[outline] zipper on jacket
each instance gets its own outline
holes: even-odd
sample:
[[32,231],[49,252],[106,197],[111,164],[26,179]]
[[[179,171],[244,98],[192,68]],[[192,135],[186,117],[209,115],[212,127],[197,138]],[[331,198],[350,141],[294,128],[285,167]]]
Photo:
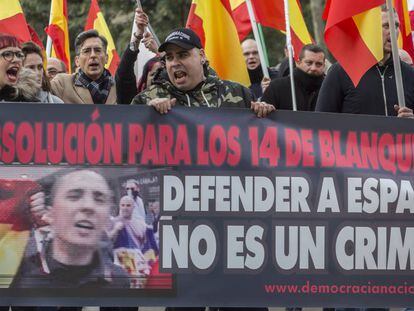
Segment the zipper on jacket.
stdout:
[[381,71],[377,65],[376,67],[379,73],[381,78],[382,88],[384,103],[385,112],[385,116],[388,116],[388,111],[386,95],[385,86],[385,74],[388,67],[388,65],[387,65],[384,70],[382,74]]

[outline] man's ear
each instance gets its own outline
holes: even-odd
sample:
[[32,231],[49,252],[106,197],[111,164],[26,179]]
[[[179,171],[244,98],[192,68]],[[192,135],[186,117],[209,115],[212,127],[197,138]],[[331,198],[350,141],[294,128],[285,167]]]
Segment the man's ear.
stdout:
[[204,49],[200,49],[200,54],[202,63],[203,65],[206,61],[206,57]]
[[108,54],[106,52],[105,55],[105,64],[103,65],[107,65],[109,58]]
[[79,57],[77,54],[75,57],[75,64],[78,69],[79,67]]

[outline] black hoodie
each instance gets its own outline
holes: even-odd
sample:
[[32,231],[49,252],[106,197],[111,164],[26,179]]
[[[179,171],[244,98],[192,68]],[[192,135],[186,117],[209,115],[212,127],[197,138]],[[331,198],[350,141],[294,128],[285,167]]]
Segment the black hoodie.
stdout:
[[[297,103],[297,111],[314,111],[319,91],[325,76],[316,76],[310,75],[298,68],[294,68],[295,91]],[[292,110],[292,100],[290,76],[286,76],[272,81],[262,97],[262,101],[273,105],[280,110]]]
[[[316,108],[316,111],[329,112],[336,112],[358,114],[381,115],[397,116],[393,106],[398,103],[395,78],[393,62],[391,57],[382,67],[377,65],[373,66],[365,73],[356,88],[342,67],[337,63],[332,65],[324,82],[321,88]],[[412,109],[414,108],[414,69],[401,61],[402,76],[406,103],[406,106]]]

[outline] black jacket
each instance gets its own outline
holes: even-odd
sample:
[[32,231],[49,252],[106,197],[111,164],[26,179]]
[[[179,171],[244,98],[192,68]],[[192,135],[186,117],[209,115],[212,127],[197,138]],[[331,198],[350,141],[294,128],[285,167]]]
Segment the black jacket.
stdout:
[[[320,91],[316,107],[316,111],[329,112],[336,112],[356,114],[385,115],[395,116],[397,114],[393,106],[398,104],[393,62],[391,57],[383,67],[376,65],[371,68],[365,73],[356,88],[347,74],[341,66],[337,63],[332,66],[325,79]],[[405,93],[406,106],[412,109],[414,108],[414,70],[407,64],[401,62],[404,91]]]
[[[295,91],[298,111],[314,111],[319,90],[322,84],[324,78],[323,76],[317,77],[310,75],[295,67],[294,71]],[[292,100],[290,76],[285,77],[273,80],[263,95],[262,100],[267,103],[272,104],[279,110],[292,110]]]
[[117,69],[115,76],[116,87],[117,99],[117,104],[125,104],[129,105],[132,101],[132,99],[138,94],[137,88],[136,77],[134,71],[134,65],[138,55],[139,51],[132,51],[128,46],[121,58],[120,63]]
[[51,241],[47,242],[44,247],[42,253],[38,253],[35,238],[31,237],[25,251],[24,257],[17,273],[11,285],[12,288],[92,288],[129,288],[128,274],[119,266],[115,265],[111,260],[106,252],[101,249],[96,251],[92,263],[86,266],[69,266],[58,262],[52,256]]
[[[261,85],[261,82],[264,76],[263,73],[261,66],[259,65],[256,69],[252,70],[248,70],[248,72],[251,84],[249,87],[255,99],[258,99],[262,97],[263,93]],[[272,80],[276,78],[278,74],[278,71],[274,69],[270,68],[268,68],[270,79],[273,79]]]

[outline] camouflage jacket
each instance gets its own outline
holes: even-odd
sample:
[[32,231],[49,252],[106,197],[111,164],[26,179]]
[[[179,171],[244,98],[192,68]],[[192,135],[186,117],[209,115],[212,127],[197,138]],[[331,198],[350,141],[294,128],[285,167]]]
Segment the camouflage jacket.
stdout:
[[208,78],[194,90],[185,92],[178,89],[169,81],[165,71],[164,70],[148,89],[135,96],[131,104],[146,104],[151,100],[155,98],[176,98],[177,100],[176,104],[191,107],[193,106],[198,107],[227,107],[250,108],[252,97],[250,90],[237,83],[220,79],[214,75],[210,74],[206,77]]

